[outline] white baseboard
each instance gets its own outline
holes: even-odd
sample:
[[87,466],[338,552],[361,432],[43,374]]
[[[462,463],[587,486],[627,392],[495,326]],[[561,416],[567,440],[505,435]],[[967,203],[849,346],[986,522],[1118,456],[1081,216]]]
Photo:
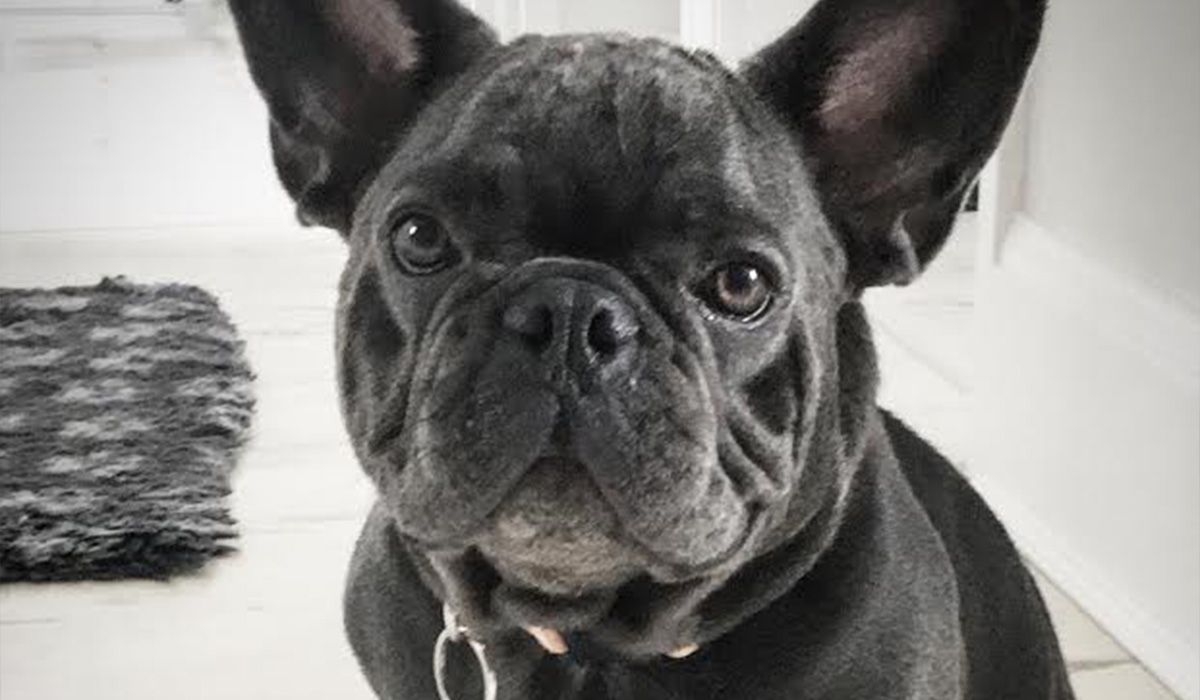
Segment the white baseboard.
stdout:
[[1078,320],[1104,335],[1108,340],[1145,359],[1200,395],[1200,314],[1150,288],[1142,282],[1088,257],[1051,235],[1028,217],[1017,215],[1014,219],[1005,237],[998,267],[1032,289],[1044,293],[1046,302],[1078,316]]
[[1110,634],[1185,700],[1196,700],[1200,695],[1200,671],[1196,649],[1145,613],[1141,605],[1110,585],[1105,572],[1077,554],[1074,549],[1055,534],[1055,530],[1022,504],[1021,498],[975,474],[970,474],[970,481],[1000,518],[1022,554],[1048,578],[1098,621]]
[[1200,700],[1200,529],[1200,316],[1187,307],[1157,294],[1140,281],[1121,274],[1067,246],[1029,220],[1017,216],[1005,238],[998,264],[981,269],[976,304],[976,371],[973,381],[977,432],[971,449],[971,477],[1029,558],[1111,632],[1154,673],[1186,700]]

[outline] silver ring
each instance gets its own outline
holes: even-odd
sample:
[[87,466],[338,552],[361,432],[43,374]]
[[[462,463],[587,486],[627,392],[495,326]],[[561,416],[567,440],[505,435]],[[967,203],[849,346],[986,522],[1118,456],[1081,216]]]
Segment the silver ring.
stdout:
[[446,675],[448,668],[446,656],[449,644],[466,641],[472,650],[478,663],[484,691],[484,700],[496,700],[498,691],[497,677],[487,662],[484,645],[469,639],[462,628],[458,624],[455,616],[447,604],[443,609],[445,626],[436,640],[433,657],[433,669],[439,700],[452,700],[446,687]]

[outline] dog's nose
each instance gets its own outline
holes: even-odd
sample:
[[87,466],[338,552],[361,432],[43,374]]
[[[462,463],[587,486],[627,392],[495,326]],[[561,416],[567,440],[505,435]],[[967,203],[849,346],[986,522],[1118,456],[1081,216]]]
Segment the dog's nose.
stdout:
[[517,293],[510,301],[503,314],[503,327],[539,356],[551,352],[560,352],[571,358],[572,364],[581,363],[586,366],[606,365],[614,361],[633,345],[640,328],[635,312],[617,293],[590,282],[557,278],[536,282]]

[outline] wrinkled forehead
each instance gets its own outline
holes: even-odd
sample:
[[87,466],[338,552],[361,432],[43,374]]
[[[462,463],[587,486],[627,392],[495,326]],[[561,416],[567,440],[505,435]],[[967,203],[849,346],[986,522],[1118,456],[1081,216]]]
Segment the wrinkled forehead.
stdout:
[[549,158],[568,164],[645,168],[647,157],[666,156],[673,152],[699,155],[694,147],[730,130],[730,104],[724,89],[726,75],[715,61],[656,41],[607,36],[528,37],[507,48],[474,87],[458,111],[444,145],[453,151],[464,141],[494,141],[515,145],[526,158]]
[[443,188],[438,195],[489,200],[485,204],[519,203],[531,221],[562,241],[563,229],[628,229],[627,220],[635,219],[639,226],[661,228],[724,216],[776,218],[795,201],[795,174],[788,171],[798,159],[779,157],[791,151],[790,143],[747,95],[740,83],[712,57],[651,40],[591,35],[523,39],[505,48],[456,87],[438,106],[442,112],[424,117],[399,158],[411,178]]

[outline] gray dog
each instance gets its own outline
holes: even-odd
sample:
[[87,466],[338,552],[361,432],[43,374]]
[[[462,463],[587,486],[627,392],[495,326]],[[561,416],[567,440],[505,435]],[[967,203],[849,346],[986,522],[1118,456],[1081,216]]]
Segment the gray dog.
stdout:
[[799,24],[733,73],[704,52],[620,36],[525,37],[503,46],[482,22],[451,0],[243,0],[233,5],[251,71],[270,108],[274,160],[303,220],[340,230],[350,249],[340,288],[337,353],[344,417],[359,458],[380,493],[354,556],[345,601],[350,641],[374,690],[386,700],[466,699],[1070,699],[1059,647],[1038,593],[1001,525],[945,459],[875,404],[876,361],[860,298],[866,288],[911,280],[942,246],[967,192],[1004,129],[1037,43],[1045,0],[824,0]]

